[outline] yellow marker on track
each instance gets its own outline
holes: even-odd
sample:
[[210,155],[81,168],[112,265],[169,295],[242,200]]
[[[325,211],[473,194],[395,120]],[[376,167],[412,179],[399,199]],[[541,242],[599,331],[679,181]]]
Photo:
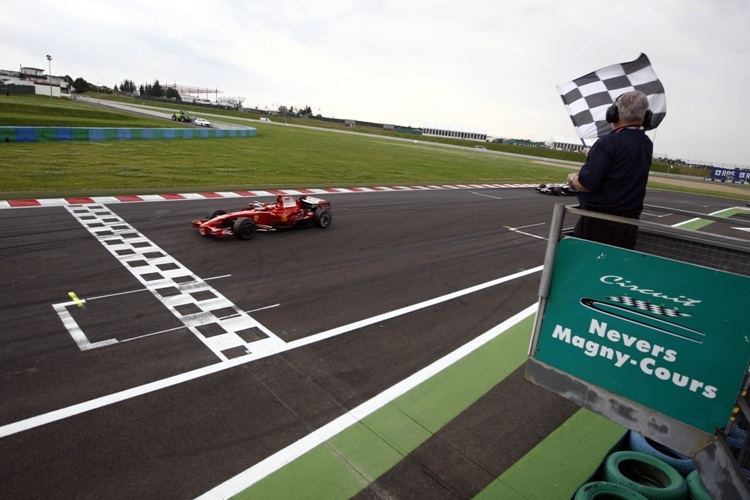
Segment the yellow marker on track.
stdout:
[[74,292],[69,292],[69,295],[76,305],[82,308],[85,307],[84,301],[80,300]]

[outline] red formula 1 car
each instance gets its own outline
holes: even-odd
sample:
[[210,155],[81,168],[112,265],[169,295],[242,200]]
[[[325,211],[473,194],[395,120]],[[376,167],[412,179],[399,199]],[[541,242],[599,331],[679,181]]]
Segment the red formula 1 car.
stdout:
[[222,237],[233,235],[239,239],[249,239],[253,237],[256,231],[277,231],[285,229],[314,225],[321,228],[326,228],[331,224],[332,214],[330,202],[311,196],[303,196],[297,197],[286,195],[279,195],[276,202],[266,204],[254,201],[249,204],[247,208],[232,212],[216,209],[209,212],[205,219],[193,220],[192,225],[198,229],[202,235]]

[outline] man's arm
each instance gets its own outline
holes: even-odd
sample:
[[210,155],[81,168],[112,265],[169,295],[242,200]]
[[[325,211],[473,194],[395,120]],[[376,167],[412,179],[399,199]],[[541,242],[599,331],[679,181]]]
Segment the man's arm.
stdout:
[[579,173],[572,173],[567,176],[567,181],[569,185],[574,187],[577,190],[581,192],[588,192],[589,190],[584,187],[579,181]]

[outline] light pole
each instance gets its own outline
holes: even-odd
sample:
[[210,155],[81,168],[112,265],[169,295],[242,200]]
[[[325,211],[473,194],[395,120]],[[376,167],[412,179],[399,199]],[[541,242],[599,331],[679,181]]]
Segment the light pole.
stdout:
[[46,55],[47,61],[48,59],[49,69],[49,73],[48,78],[50,89],[50,98],[52,98],[52,81],[51,68],[51,64],[52,56],[48,55]]

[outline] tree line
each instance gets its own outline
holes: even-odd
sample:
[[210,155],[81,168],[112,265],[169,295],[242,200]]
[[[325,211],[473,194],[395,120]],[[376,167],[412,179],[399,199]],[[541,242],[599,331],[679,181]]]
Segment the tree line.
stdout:
[[[141,95],[147,95],[155,97],[162,97],[179,100],[181,99],[178,91],[173,88],[166,88],[161,85],[157,78],[153,84],[141,84],[138,88],[132,80],[126,79],[120,83],[114,85],[113,90],[124,93],[135,94],[137,89]],[[109,91],[106,87],[100,87],[87,81],[83,78],[79,77],[74,80],[68,75],[64,78],[71,86],[76,93],[83,93],[89,91]]]
[[[157,79],[151,84],[142,84],[138,87],[131,79],[124,79],[120,84],[115,84],[112,90],[106,87],[102,87],[88,82],[83,78],[79,77],[74,80],[68,75],[65,79],[76,93],[83,93],[88,91],[110,93],[113,91],[131,94],[135,94],[136,90],[141,95],[146,95],[156,97],[161,97],[181,101],[181,97],[179,93],[176,89],[170,87],[164,88]],[[293,115],[312,116],[313,112],[311,106],[299,107],[280,105],[277,110],[280,115]]]

